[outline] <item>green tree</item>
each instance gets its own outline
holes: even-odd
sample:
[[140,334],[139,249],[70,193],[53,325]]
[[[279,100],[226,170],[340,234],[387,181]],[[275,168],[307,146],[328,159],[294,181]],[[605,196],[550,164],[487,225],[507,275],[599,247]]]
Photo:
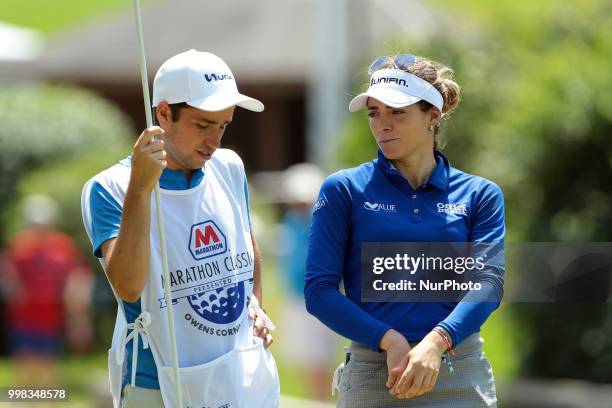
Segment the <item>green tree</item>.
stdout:
[[[89,157],[88,161],[90,165],[107,156],[108,152],[122,147],[125,151],[126,143],[132,135],[128,120],[116,107],[90,92],[79,89],[56,86],[37,85],[21,87],[13,86],[0,89],[0,175],[0,211],[3,215],[0,227],[0,239],[7,239],[6,224],[10,221],[15,229],[16,211],[7,211],[9,206],[17,202],[17,188],[22,177],[54,164],[65,163],[83,157]],[[74,187],[79,193],[83,184],[81,179],[94,175],[86,171],[88,165],[86,161],[73,172],[53,176],[49,173],[40,173],[40,177],[43,181],[40,186],[41,191],[29,191],[32,193],[45,191],[63,204],[64,219],[73,221],[80,212],[75,210],[80,198],[63,194]],[[74,202],[67,203],[64,197],[70,197]],[[75,177],[79,179],[77,185],[71,182]],[[68,214],[66,208],[70,209]]]

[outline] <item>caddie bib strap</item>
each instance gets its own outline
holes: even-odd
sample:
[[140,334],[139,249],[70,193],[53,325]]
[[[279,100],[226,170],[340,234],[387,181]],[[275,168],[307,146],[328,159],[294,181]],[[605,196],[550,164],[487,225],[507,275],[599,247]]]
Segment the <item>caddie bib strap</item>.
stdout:
[[120,346],[116,355],[116,361],[118,365],[122,365],[125,359],[125,352],[127,344],[130,340],[133,342],[132,347],[132,356],[131,379],[130,386],[135,387],[136,374],[138,355],[138,350],[139,338],[142,339],[144,349],[149,349],[149,344],[147,330],[151,323],[151,317],[150,313],[146,311],[142,311],[140,315],[136,318],[134,322],[126,325],[122,334]]

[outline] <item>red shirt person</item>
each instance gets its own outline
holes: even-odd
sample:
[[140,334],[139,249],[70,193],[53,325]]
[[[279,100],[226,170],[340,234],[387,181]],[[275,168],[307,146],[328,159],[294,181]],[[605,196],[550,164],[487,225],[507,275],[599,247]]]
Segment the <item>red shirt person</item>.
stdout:
[[24,203],[24,215],[27,227],[12,237],[6,249],[3,282],[9,301],[7,310],[9,335],[13,354],[18,355],[24,354],[51,357],[59,351],[64,332],[71,346],[79,350],[85,349],[91,340],[91,327],[89,317],[89,303],[93,281],[91,274],[80,251],[69,236],[50,227],[57,215],[56,205],[48,196],[29,196]]

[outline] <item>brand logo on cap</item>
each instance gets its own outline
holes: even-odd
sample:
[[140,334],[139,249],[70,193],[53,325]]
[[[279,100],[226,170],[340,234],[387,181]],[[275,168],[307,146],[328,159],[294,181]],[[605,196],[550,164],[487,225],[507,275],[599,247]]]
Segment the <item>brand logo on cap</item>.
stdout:
[[398,78],[394,77],[381,77],[379,78],[372,78],[370,82],[370,86],[372,86],[381,83],[387,84],[392,83],[394,83],[398,85],[408,87],[408,85],[405,79]]
[[233,77],[227,74],[221,74],[213,73],[211,74],[204,74],[205,78],[207,82],[216,81],[227,80],[231,80],[234,78]]

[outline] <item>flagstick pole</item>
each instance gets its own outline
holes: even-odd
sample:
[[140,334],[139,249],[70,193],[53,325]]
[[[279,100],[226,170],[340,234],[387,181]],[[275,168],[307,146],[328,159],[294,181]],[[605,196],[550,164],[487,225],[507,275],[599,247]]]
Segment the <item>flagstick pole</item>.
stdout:
[[[168,318],[168,326],[171,342],[174,383],[178,402],[178,407],[184,407],[182,399],[182,393],[179,373],[178,369],[179,367],[174,320],[173,307],[170,290],[171,286],[169,276],[166,244],[165,237],[161,203],[159,182],[156,183],[154,191],[156,212],[162,258],[162,265],[165,293],[165,299]],[[146,122],[147,128],[153,126],[146,63],[143,32],[141,18],[140,0],[133,0],[134,5],[139,48],[139,63],[142,85],[145,109]]]

